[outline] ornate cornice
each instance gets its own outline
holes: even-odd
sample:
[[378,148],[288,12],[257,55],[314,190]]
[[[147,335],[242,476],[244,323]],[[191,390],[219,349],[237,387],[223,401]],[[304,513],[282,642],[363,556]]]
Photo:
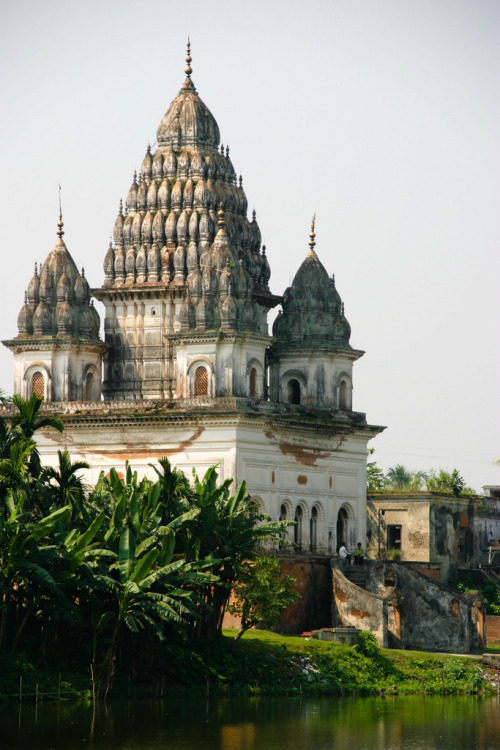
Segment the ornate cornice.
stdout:
[[71,349],[90,351],[91,352],[100,353],[108,349],[109,345],[104,342],[81,338],[71,338],[65,339],[52,336],[37,338],[32,337],[22,338],[17,338],[9,340],[3,340],[2,344],[16,353],[23,351],[30,351],[34,350],[45,351],[56,349],[67,351]]
[[286,347],[279,347],[274,345],[268,354],[270,360],[276,360],[297,359],[298,356],[322,356],[334,355],[340,358],[343,358],[349,361],[355,361],[362,357],[365,353],[363,350],[349,349],[333,344],[329,346],[322,346],[317,348],[313,347],[298,347],[294,348]]
[[[380,433],[385,427],[366,424],[365,414],[354,412],[327,412],[284,404],[266,402],[250,399],[234,397],[230,398],[197,398],[172,401],[68,402],[55,402],[43,405],[42,412],[58,416],[68,427],[79,428],[112,427],[116,425],[123,427],[140,427],[150,425],[183,425],[204,423],[211,426],[247,425],[252,426],[259,424],[265,429],[285,430],[289,433],[327,437],[343,437],[348,436],[366,438]],[[14,412],[14,407],[3,407],[0,411],[5,417]]]
[[163,282],[147,282],[149,283],[118,286],[102,287],[91,290],[94,297],[102,302],[109,300],[153,299],[158,298],[164,299],[170,297],[183,297],[187,287],[186,283],[175,283],[166,284]]
[[226,331],[218,329],[217,330],[201,331],[191,330],[185,333],[179,333],[167,334],[166,338],[172,341],[177,345],[183,344],[210,343],[216,343],[222,341],[228,343],[246,342],[267,347],[274,341],[273,337],[266,334],[261,334],[249,331]]

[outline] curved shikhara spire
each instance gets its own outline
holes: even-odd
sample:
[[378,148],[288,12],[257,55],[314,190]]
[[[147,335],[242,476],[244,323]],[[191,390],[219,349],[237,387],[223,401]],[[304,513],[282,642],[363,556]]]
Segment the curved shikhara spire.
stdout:
[[309,244],[309,251],[294,277],[292,284],[285,292],[282,305],[282,310],[273,324],[273,334],[276,338],[275,348],[335,348],[350,348],[349,342],[351,330],[344,313],[344,306],[335,285],[335,276],[329,277],[316,252],[315,215],[312,220]]
[[[229,147],[220,144],[220,133],[215,119],[199,96],[192,80],[191,52],[188,40],[184,83],[158,126],[156,149],[148,145],[139,173],[135,173],[124,205],[121,200],[113,232],[113,240],[106,253],[104,264],[105,278],[104,287],[185,286],[187,298],[185,320],[188,326],[197,328],[220,323],[222,312],[216,310],[215,299],[222,304],[222,293],[236,300],[236,316],[239,326],[244,316],[248,322],[252,316],[241,311],[238,300],[251,299],[255,293],[268,293],[270,272],[268,261],[261,251],[261,236],[254,211],[252,221],[247,218],[248,203],[241,176],[238,178],[229,154]],[[219,225],[219,211],[223,212],[224,236]],[[232,278],[232,284],[226,284],[228,273]],[[200,305],[200,315],[195,311]]]
[[34,275],[29,283],[24,302],[18,317],[18,335],[23,338],[34,337],[75,337],[99,341],[100,318],[91,301],[91,293],[83,268],[80,273],[63,240],[63,227],[62,214],[60,210],[57,234],[58,238],[52,250],[45,261],[40,267],[35,263]]

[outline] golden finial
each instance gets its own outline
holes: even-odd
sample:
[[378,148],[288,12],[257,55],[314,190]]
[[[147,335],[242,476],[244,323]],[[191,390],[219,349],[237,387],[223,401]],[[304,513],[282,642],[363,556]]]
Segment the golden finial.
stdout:
[[188,36],[187,44],[186,61],[186,65],[185,72],[189,80],[192,73],[192,69],[190,64],[192,60],[190,53],[190,40]]
[[225,226],[226,228],[225,215],[222,201],[219,205],[218,218],[218,222],[219,230],[217,234],[220,236],[226,236],[226,231]]
[[61,198],[61,186],[59,182],[59,209],[60,207],[59,216],[59,220],[57,224],[58,228],[57,234],[60,239],[61,239],[64,234],[63,227],[62,215]]

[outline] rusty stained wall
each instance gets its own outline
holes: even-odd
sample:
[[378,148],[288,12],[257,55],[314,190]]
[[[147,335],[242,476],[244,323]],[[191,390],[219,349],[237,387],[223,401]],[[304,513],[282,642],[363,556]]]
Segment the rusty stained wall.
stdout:
[[500,616],[490,615],[486,615],[486,621],[487,641],[489,645],[500,645]]
[[296,580],[294,588],[301,595],[283,614],[280,624],[273,629],[278,632],[285,634],[299,634],[303,632],[324,627],[330,627],[332,623],[332,580],[330,563],[329,559],[321,558],[279,555],[281,574],[293,576]]
[[[271,628],[275,632],[286,634],[300,634],[305,631],[332,626],[332,583],[330,563],[329,559],[308,557],[303,556],[279,555],[281,576],[288,575],[293,576],[296,580],[294,587],[300,597],[285,610],[279,623]],[[240,627],[241,620],[226,613],[223,622],[223,627]]]
[[95,485],[101,471],[107,472],[113,467],[123,472],[126,460],[141,475],[156,480],[156,474],[149,464],[156,464],[158,459],[165,456],[191,479],[193,466],[201,477],[211,465],[219,464],[219,473],[221,480],[235,476],[235,430],[233,426],[221,424],[211,425],[209,429],[196,417],[181,423],[151,420],[129,422],[127,413],[117,413],[116,419],[100,424],[78,424],[68,420],[63,434],[53,430],[43,430],[37,434],[37,443],[44,466],[57,466],[57,450],[67,449],[74,460],[86,460],[92,467],[84,473],[85,482]]
[[384,590],[383,595],[363,590],[349,581],[343,574],[342,563],[332,559],[333,599],[332,603],[333,621],[334,626],[353,627],[372,632],[380,646],[388,648],[388,603],[391,598],[391,591]]

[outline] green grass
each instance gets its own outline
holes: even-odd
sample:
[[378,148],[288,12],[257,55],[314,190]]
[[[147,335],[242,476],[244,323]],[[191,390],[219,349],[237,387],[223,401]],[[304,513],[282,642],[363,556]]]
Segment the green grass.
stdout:
[[[475,658],[420,652],[380,649],[371,634],[363,634],[359,647],[352,647],[327,641],[280,635],[262,630],[251,630],[236,645],[243,652],[266,659],[274,659],[276,664],[283,668],[288,667],[288,676],[280,682],[278,669],[277,682],[268,686],[278,689],[298,689],[302,691],[363,695],[376,694],[444,694],[475,693],[486,689],[480,666],[480,656]],[[223,633],[229,643],[237,631],[228,629]]]
[[[360,645],[353,647],[326,641],[281,635],[263,630],[250,630],[238,641],[234,641],[236,630],[223,630],[223,638],[193,646],[185,640],[169,641],[163,649],[158,649],[146,672],[136,675],[119,674],[109,698],[126,695],[139,696],[156,695],[160,686],[167,692],[181,688],[193,691],[210,690],[235,694],[302,694],[355,695],[470,694],[489,691],[477,658],[429,653],[380,649],[371,633],[360,633]],[[33,700],[36,684],[44,699],[57,699],[58,685],[61,678],[61,698],[91,696],[91,683],[88,666],[76,663],[47,664],[23,654],[5,654],[0,657],[0,698],[15,700],[19,693],[19,678],[23,674],[23,697]]]

